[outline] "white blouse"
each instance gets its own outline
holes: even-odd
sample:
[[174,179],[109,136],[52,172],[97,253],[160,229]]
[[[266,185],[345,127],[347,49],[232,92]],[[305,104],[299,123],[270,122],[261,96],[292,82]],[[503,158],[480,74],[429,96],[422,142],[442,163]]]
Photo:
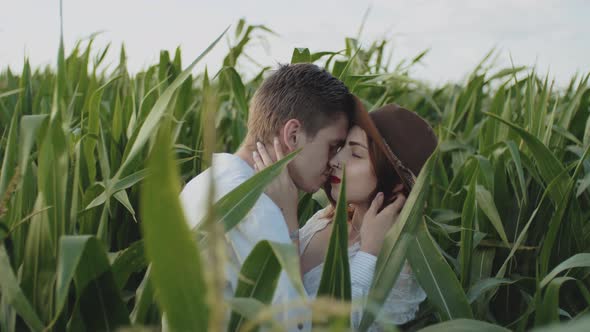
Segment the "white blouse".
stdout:
[[[420,304],[427,296],[416,280],[407,261],[406,261],[395,284],[387,298],[377,318],[377,322],[399,325],[406,323],[414,318]],[[349,262],[351,277],[351,291],[352,299],[360,299],[364,301],[368,295],[376,266],[377,257],[360,250],[360,242],[356,242],[348,248]],[[304,252],[314,235],[325,228],[332,220],[325,217],[328,207],[315,213],[300,230],[300,256]],[[303,281],[305,289],[310,297],[315,297],[318,291],[324,264],[322,263],[303,274]],[[358,307],[351,313],[351,321],[353,328],[358,329],[362,316],[362,308]],[[378,323],[371,325],[370,331],[380,331]]]

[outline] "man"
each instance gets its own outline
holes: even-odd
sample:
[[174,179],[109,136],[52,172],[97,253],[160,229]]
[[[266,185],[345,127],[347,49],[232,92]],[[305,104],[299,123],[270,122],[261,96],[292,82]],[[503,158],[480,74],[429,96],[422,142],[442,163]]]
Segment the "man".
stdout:
[[[325,183],[329,175],[329,161],[346,139],[353,112],[354,104],[351,94],[343,83],[324,70],[312,64],[283,65],[264,81],[251,100],[249,112],[248,131],[245,140],[235,154],[220,153],[213,155],[212,168],[206,170],[188,182],[181,193],[181,200],[189,225],[192,229],[201,222],[206,210],[211,175],[215,182],[215,199],[216,201],[255,174],[253,155],[257,143],[264,144],[273,156],[274,137],[278,137],[282,150],[288,153],[303,148],[287,166],[288,174],[296,188],[306,192],[315,192]],[[239,269],[257,242],[264,240],[286,243],[298,242],[297,211],[283,211],[264,193],[244,220],[226,234],[229,263],[227,278],[226,296],[232,296],[236,289]],[[284,272],[280,276],[273,303],[286,305],[300,297]],[[285,310],[282,320],[293,320],[293,316],[289,317],[289,311]],[[298,327],[309,326],[309,322],[301,322]]]

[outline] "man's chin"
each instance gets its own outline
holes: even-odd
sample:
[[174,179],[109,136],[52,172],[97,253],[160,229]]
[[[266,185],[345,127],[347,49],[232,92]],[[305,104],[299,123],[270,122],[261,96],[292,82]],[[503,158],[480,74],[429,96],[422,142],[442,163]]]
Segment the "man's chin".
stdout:
[[317,192],[318,191],[322,188],[322,185],[318,185],[314,184],[312,185],[308,185],[303,188],[299,188],[300,190],[305,192],[308,193],[312,194]]
[[317,192],[324,187],[325,184],[328,179],[328,177],[326,177],[322,176],[321,181],[319,181],[315,183],[304,183],[300,186],[298,186],[298,189],[304,192],[313,194]]
[[322,188],[318,186],[319,187],[311,187],[307,189],[302,190],[307,193],[313,194],[320,190]]

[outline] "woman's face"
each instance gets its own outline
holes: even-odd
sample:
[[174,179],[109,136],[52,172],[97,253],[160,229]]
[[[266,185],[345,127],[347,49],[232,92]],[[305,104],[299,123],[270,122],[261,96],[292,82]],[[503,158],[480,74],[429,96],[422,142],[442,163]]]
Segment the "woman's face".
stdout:
[[344,145],[330,161],[332,172],[329,180],[331,183],[331,196],[337,201],[340,189],[340,183],[344,175],[343,172],[345,164],[346,188],[346,196],[348,204],[362,205],[369,204],[370,197],[377,185],[377,180],[368,149],[368,141],[367,136],[364,130],[357,126],[353,126],[349,132],[346,141]]

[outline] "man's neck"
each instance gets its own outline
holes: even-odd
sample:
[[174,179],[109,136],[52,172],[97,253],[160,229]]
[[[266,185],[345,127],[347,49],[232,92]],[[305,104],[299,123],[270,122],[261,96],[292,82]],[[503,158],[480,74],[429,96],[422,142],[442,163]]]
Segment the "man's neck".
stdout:
[[254,168],[254,161],[252,155],[253,150],[252,150],[247,146],[242,144],[234,154],[236,156],[240,158],[246,162],[251,168]]

